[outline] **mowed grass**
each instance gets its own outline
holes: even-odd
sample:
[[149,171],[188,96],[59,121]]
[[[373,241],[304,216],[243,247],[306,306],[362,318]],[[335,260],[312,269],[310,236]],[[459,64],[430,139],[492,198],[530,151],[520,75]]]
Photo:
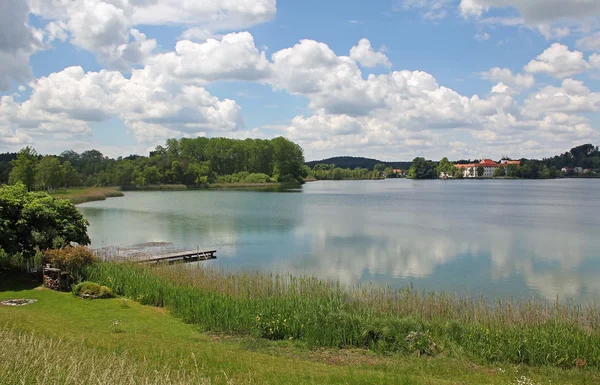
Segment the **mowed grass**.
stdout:
[[597,372],[585,368],[565,370],[547,367],[535,368],[525,366],[497,365],[493,366],[477,365],[465,358],[444,356],[432,357],[381,355],[364,350],[313,349],[288,341],[275,342],[251,338],[237,338],[201,333],[192,325],[185,324],[162,309],[143,305],[127,299],[81,300],[68,293],[60,293],[38,288],[29,280],[17,281],[0,272],[0,300],[15,298],[34,298],[38,303],[21,307],[0,307],[0,384],[276,384],[518,384],[517,380],[524,376],[535,384],[598,384]]
[[112,197],[120,197],[125,196],[123,192],[119,191],[117,187],[95,187],[91,188],[74,188],[63,190],[59,190],[52,194],[54,196],[58,198],[69,199],[74,204],[79,204],[87,202],[103,200]]

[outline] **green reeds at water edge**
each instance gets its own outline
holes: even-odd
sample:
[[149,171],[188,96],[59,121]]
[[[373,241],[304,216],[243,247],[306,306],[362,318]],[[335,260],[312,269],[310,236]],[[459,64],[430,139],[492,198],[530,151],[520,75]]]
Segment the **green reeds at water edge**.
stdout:
[[230,273],[190,265],[153,267],[122,263],[101,263],[90,267],[87,279],[111,287],[114,293],[135,299],[143,304],[166,307],[186,322],[200,325],[204,330],[248,335],[271,339],[300,340],[309,346],[366,348],[383,353],[394,352],[423,355],[442,354],[464,356],[479,362],[504,362],[565,367],[584,366],[600,369],[600,306],[553,302],[535,299],[491,302],[482,298],[476,300],[446,293],[427,293],[407,288],[350,287],[314,278],[285,275]]

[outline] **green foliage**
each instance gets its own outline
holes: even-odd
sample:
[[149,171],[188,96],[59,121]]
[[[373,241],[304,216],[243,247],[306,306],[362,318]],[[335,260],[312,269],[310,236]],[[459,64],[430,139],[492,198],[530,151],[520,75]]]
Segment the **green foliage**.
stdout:
[[10,254],[21,253],[28,257],[33,256],[37,250],[44,250],[54,247],[56,239],[62,239],[66,245],[75,242],[81,245],[86,245],[91,242],[87,234],[88,222],[70,201],[55,198],[45,193],[38,192],[34,193],[28,191],[23,184],[19,183],[15,185],[0,187],[0,247]]
[[455,177],[459,174],[462,174],[455,166],[453,163],[449,162],[447,158],[445,157],[440,160],[440,161],[437,166],[435,172],[437,176],[444,175],[450,177]]
[[478,177],[482,177],[483,176],[485,171],[484,167],[480,164],[476,169],[476,172]]
[[82,298],[97,299],[115,298],[110,288],[106,286],[102,286],[96,283],[92,282],[84,281],[86,282],[81,282],[73,287],[73,294]]
[[379,163],[374,166],[373,171],[380,172],[384,172],[387,167],[385,164]]
[[86,268],[93,263],[97,262],[97,258],[86,246],[68,246],[58,249],[49,249],[44,252],[44,262],[62,270],[69,272],[75,281],[79,281],[83,276]]
[[37,165],[36,176],[38,186],[43,189],[55,189],[63,185],[65,180],[65,170],[60,163],[60,161],[55,157],[47,156],[42,158]]
[[502,177],[506,176],[506,171],[504,167],[500,166],[501,167],[498,167],[494,170],[493,177]]
[[32,190],[34,187],[36,176],[36,170],[38,159],[37,151],[28,146],[19,151],[16,159],[12,161],[12,170],[9,177],[9,183],[14,184],[21,183],[26,186],[28,190]]
[[423,157],[418,157],[413,159],[412,165],[407,174],[407,178],[412,179],[432,179],[436,178],[434,167],[431,161],[426,161]]
[[316,165],[314,169],[308,172],[308,176],[320,180],[356,180],[381,179],[381,173],[376,171],[370,171],[365,168],[347,169],[331,167],[335,165]]
[[505,173],[508,178],[509,177],[517,177],[517,176],[519,172],[519,166],[518,166],[515,164],[510,164],[506,166]]

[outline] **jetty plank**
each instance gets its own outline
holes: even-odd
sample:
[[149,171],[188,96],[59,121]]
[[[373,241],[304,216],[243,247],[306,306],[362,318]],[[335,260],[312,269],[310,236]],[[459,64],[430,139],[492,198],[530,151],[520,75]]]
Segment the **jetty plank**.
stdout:
[[192,250],[190,251],[186,251],[174,253],[167,254],[161,256],[138,260],[139,263],[167,263],[172,264],[178,262],[186,263],[190,262],[211,260],[212,259],[217,259],[216,255],[217,250]]

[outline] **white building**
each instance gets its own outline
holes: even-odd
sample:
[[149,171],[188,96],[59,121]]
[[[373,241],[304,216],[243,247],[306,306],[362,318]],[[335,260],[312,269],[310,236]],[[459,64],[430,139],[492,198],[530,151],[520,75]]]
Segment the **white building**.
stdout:
[[[464,164],[455,164],[456,167],[463,170],[463,178],[474,178],[478,177],[487,178],[492,178],[496,169],[499,167],[506,167],[511,164],[520,165],[520,161],[502,160],[501,163],[497,163],[489,159],[483,159],[480,163]],[[478,166],[482,166],[484,171],[483,175],[479,176],[477,172]]]

